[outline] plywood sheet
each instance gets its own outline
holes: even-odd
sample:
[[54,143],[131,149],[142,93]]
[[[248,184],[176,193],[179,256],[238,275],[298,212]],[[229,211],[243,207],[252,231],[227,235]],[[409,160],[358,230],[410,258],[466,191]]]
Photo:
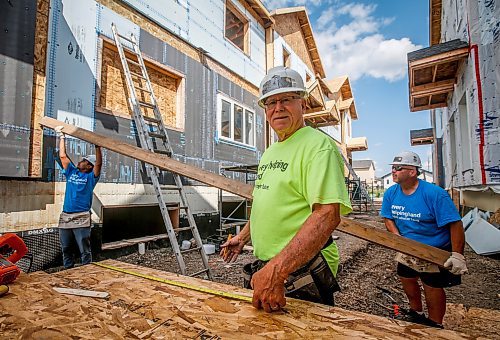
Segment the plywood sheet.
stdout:
[[[127,87],[123,70],[117,50],[108,43],[104,43],[102,55],[100,102],[100,106],[113,112],[119,113],[131,116],[131,112],[128,103],[128,96]],[[162,117],[164,123],[169,126],[176,126],[177,79],[165,72],[160,72],[157,68],[153,68],[146,62],[147,71],[153,88]],[[138,90],[136,93],[138,100],[149,103],[151,102],[150,95],[146,92]],[[145,81],[133,76],[135,86],[146,88],[147,86]],[[140,66],[129,64],[131,73],[141,74]],[[146,116],[154,117],[153,109],[143,109]]]
[[[275,338],[279,339],[300,338],[369,338],[418,339],[423,337],[437,339],[469,339],[466,335],[450,331],[427,328],[421,325],[399,322],[376,316],[290,299],[284,312],[270,314],[254,309],[249,302],[233,300],[145,279],[92,265],[88,265],[74,269],[60,272],[51,275],[41,272],[20,276],[16,282],[10,286],[11,292],[0,299],[0,325],[3,338],[47,338],[68,339],[77,335],[83,338],[215,338]],[[198,286],[250,296],[250,291],[230,286],[123,263],[108,259],[104,263],[144,274]],[[53,290],[54,286],[61,287],[104,291],[110,294],[109,300],[60,294]]]

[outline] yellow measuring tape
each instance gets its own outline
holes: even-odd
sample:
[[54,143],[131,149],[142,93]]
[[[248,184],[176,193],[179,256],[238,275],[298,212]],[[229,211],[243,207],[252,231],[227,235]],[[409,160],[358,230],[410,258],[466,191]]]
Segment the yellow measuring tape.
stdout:
[[150,280],[188,289],[201,292],[224,297],[247,302],[252,302],[252,298],[250,297],[232,293],[192,285],[171,280],[156,277],[139,273],[129,270],[109,265],[104,264],[97,262],[92,262],[92,264],[105,268],[116,271]]

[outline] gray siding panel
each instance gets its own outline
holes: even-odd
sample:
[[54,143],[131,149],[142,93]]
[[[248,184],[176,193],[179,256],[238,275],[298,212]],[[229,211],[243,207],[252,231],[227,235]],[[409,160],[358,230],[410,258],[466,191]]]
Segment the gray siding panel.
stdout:
[[4,1],[0,2],[0,20],[2,27],[0,34],[0,125],[0,160],[1,164],[0,171],[0,176],[19,177],[28,177],[28,165],[30,141],[30,133],[32,102],[35,24],[36,12],[36,0],[20,0],[12,2]]

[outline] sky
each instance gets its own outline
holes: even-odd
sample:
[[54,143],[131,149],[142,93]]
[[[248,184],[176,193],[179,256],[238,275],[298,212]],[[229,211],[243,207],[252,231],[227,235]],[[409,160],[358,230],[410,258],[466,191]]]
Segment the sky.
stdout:
[[269,11],[278,8],[300,6],[306,7],[326,74],[326,80],[345,75],[349,76],[359,120],[352,122],[353,137],[367,136],[369,150],[361,152],[353,152],[353,160],[370,159],[374,161],[377,176],[381,176],[390,172],[390,163],[395,155],[402,151],[412,151],[418,153],[421,157],[423,168],[432,171],[431,146],[410,146],[410,130],[422,129],[431,127],[429,111],[410,112],[408,90],[407,53],[429,46],[429,33],[428,0],[383,0],[361,1],[335,0],[263,0]]

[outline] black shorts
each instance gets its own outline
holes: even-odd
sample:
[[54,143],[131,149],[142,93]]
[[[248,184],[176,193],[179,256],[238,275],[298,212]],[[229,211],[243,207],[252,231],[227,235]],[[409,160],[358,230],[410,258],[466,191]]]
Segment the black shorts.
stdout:
[[397,268],[397,273],[400,277],[405,278],[420,278],[423,283],[428,286],[435,288],[445,288],[455,286],[461,284],[461,276],[453,274],[447,270],[439,266],[440,273],[433,273],[419,272],[411,268],[400,263],[398,263]]

